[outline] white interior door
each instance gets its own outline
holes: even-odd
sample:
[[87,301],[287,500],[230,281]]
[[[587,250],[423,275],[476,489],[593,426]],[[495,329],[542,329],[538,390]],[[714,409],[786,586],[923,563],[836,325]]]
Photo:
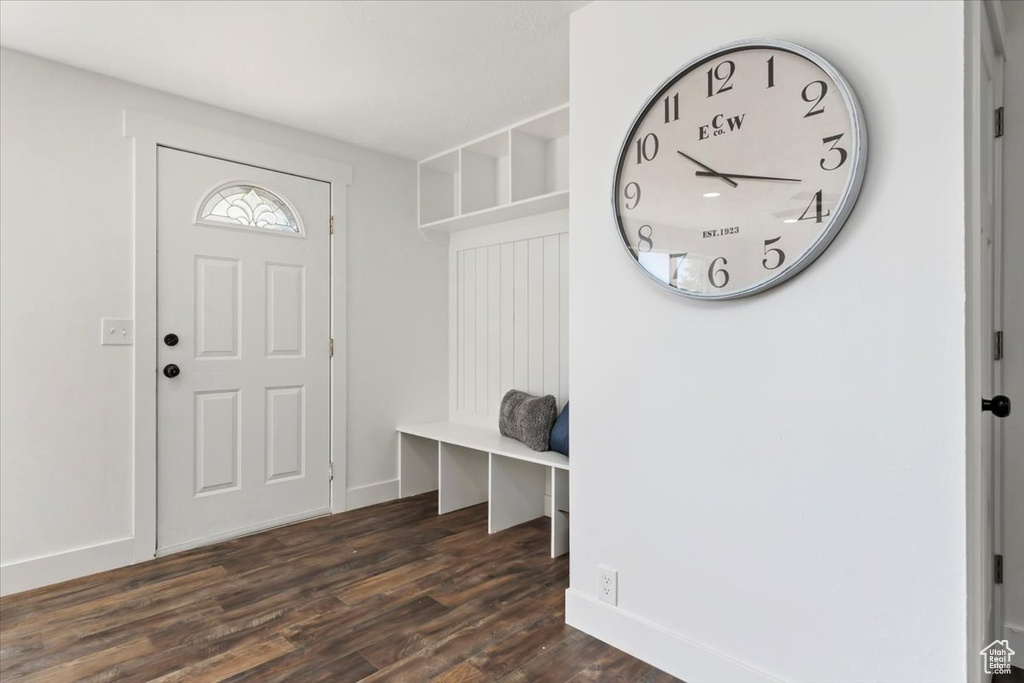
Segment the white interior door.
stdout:
[[157,549],[162,554],[286,523],[329,510],[330,266],[330,185],[323,182],[166,148],[158,148],[158,232]]

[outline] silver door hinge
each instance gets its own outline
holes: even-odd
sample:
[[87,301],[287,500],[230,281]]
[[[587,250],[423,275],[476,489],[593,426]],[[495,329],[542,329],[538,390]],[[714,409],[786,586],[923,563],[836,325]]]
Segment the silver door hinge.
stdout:
[[1003,556],[1000,554],[996,554],[994,560],[994,584],[1003,584]]
[[329,353],[330,357],[334,357],[334,340],[332,337],[329,342]]
[[329,462],[329,480],[333,482],[334,476],[334,469],[333,462]]
[[994,347],[993,356],[994,360],[1003,360],[1004,355],[1003,330],[994,332]]
[[334,233],[334,217],[332,214],[330,217],[329,231],[332,236]]
[[1004,107],[1000,106],[995,111],[995,122],[994,129],[995,129],[994,138],[1002,137],[1004,133]]

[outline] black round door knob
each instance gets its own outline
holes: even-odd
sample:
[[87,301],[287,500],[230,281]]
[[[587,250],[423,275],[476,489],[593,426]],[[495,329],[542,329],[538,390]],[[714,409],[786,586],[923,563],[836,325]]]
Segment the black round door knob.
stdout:
[[164,336],[164,343],[168,346],[174,346],[178,344],[179,338],[175,333],[170,333]]
[[993,415],[1000,418],[1004,418],[1010,415],[1011,411],[1011,401],[1006,395],[997,395],[990,399],[982,399],[982,411],[991,411]]
[[167,364],[163,369],[163,373],[166,377],[171,378],[177,377],[180,373],[180,368],[175,364]]

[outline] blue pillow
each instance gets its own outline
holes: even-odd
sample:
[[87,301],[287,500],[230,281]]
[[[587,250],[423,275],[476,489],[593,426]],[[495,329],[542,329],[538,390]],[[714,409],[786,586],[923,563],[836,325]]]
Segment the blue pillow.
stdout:
[[567,402],[554,424],[550,434],[549,445],[550,449],[568,456],[569,454],[569,403]]

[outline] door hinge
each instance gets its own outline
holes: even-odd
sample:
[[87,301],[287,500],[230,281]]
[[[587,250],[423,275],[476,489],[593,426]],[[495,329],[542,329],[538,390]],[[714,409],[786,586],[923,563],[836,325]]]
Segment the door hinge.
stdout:
[[1002,137],[1004,133],[1004,107],[1002,106],[995,109],[995,122],[994,129],[995,129],[994,138]]
[[329,480],[333,482],[334,476],[334,469],[333,462],[329,462]]
[[994,360],[1003,360],[1004,355],[1003,330],[994,332],[994,347],[993,356]]
[[329,231],[330,235],[334,235],[334,217],[332,214],[330,217]]
[[1000,554],[996,554],[994,558],[994,584],[1003,584],[1003,556]]
[[329,341],[329,353],[330,357],[334,357],[334,340],[332,337]]

